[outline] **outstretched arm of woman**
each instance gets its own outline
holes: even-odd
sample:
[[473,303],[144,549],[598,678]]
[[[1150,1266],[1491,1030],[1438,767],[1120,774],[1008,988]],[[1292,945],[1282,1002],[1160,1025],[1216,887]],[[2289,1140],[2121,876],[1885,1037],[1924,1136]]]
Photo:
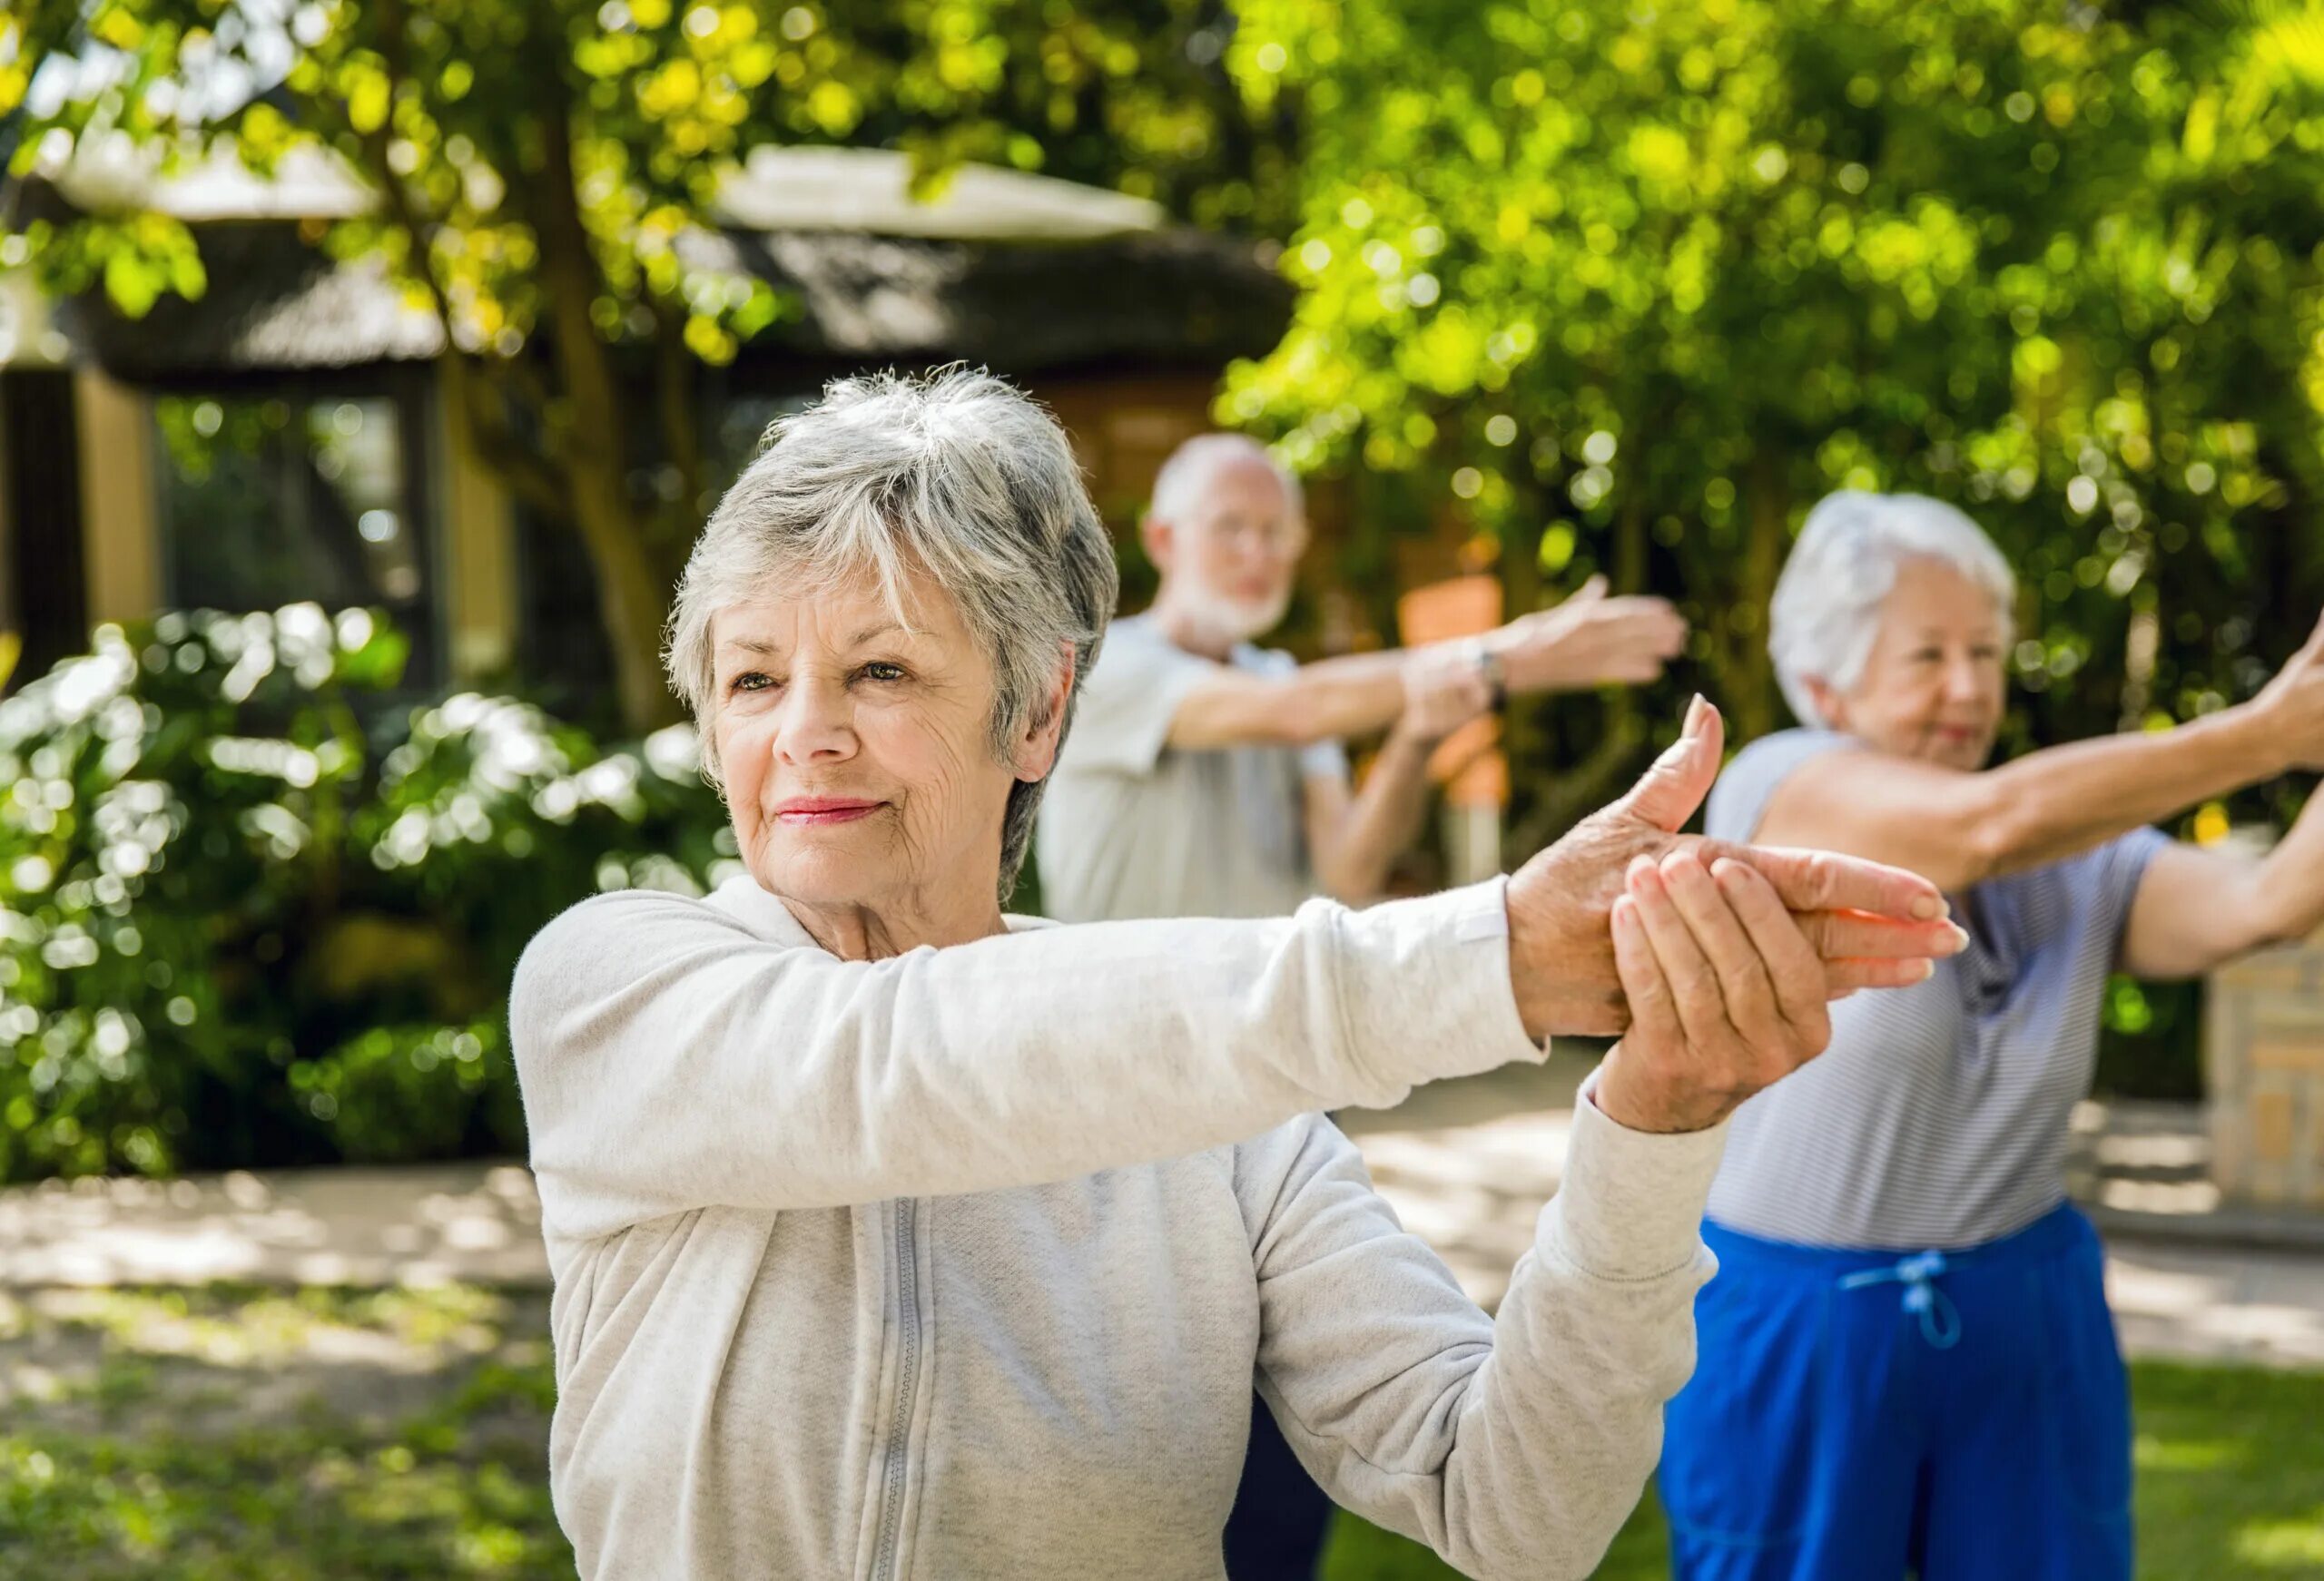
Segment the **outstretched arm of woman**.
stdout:
[[[1606,927],[1624,864],[1640,852],[1687,846],[1673,831],[1706,793],[1718,764],[1716,716],[1700,709],[1698,726],[1627,798],[1533,859],[1516,878],[1357,912],[1315,901],[1290,919],[1147,921],[1043,928],[867,963],[771,942],[711,906],[638,891],[585,901],[543,929],[519,964],[509,1008],[514,1048],[549,1232],[581,1239],[699,1206],[815,1207],[1031,1184],[1201,1151],[1326,1107],[1393,1105],[1416,1084],[1540,1056],[1545,1037],[1618,1027],[1628,1019]],[[1816,938],[1824,990],[1915,979],[1960,943],[1931,887],[1910,875],[1824,854],[1743,850]]]
[[1837,751],[1817,759],[1812,771],[1791,774],[1775,793],[1756,835],[1770,842],[1809,844],[1908,868],[1953,893],[1979,880],[2063,859],[2207,800],[2298,768],[2324,766],[2324,622],[2306,644],[2252,702],[2164,732],[2122,733],[2043,750],[1995,768],[1972,772],[1871,751]]
[[2146,868],[2131,908],[2122,949],[2122,969],[2140,977],[2171,979],[2199,976],[2242,954],[2269,944],[2301,938],[2324,923],[2324,797],[2312,793],[2290,832],[2265,857],[2211,850],[2179,842],[2159,851]]
[[1698,1228],[1723,1140],[1718,1124],[1738,1102],[1818,1053],[1829,1038],[1821,964],[1766,882],[1739,864],[1685,853],[1635,866],[1615,916],[1615,946],[1635,1025],[1577,1104],[1564,1179],[1495,1319],[1479,1313],[1427,1247],[1399,1230],[1347,1141],[1321,1119],[1285,1128],[1237,1150],[1237,1185],[1252,1230],[1261,1301],[1260,1390],[1303,1462],[1343,1504],[1429,1545],[1470,1575],[1547,1581],[1588,1576],[1630,1509],[1659,1452],[1662,1407],[1688,1378],[1693,1358],[1692,1301],[1712,1269]]

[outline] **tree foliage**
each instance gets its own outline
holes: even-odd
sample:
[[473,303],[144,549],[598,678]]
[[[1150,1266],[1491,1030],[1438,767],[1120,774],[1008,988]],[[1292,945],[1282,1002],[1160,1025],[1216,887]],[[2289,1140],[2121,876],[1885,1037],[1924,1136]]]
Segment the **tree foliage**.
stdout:
[[[1256,97],[1295,91],[1305,103],[1303,210],[1286,264],[1304,288],[1294,329],[1271,358],[1236,371],[1221,410],[1273,433],[1306,466],[1354,472],[1403,525],[1467,533],[1520,596],[1592,567],[1679,598],[1699,626],[1695,652],[1741,739],[1779,722],[1762,626],[1772,580],[1805,509],[1835,486],[1918,489],[1960,502],[1997,536],[2024,579],[2015,677],[2028,694],[2013,746],[2189,717],[2249,692],[2309,625],[2324,585],[2311,520],[2324,491],[2324,11],[2311,5],[2099,6],[1999,0],[1729,0],[1645,8],[1623,0],[1506,0],[1471,8],[1341,0],[1250,0],[1233,61]],[[1582,732],[1518,732],[1539,786],[1520,838],[1537,840],[1630,767],[1645,732],[1627,701]],[[1553,773],[1595,741],[1588,771]]]
[[610,749],[517,701],[465,692],[398,716],[378,705],[403,665],[405,640],[362,609],[330,616],[310,604],[262,614],[173,613],[135,628],[100,627],[95,646],[0,702],[0,1177],[523,1152],[523,1127],[503,1028],[508,977],[524,943],[557,911],[602,888],[638,886],[696,892],[740,864],[685,725]]
[[[717,222],[717,189],[753,147],[830,142],[909,148],[932,183],[958,159],[986,159],[1143,192],[1217,223],[1257,224],[1285,188],[1278,141],[1254,123],[1219,62],[1228,30],[1216,0],[1122,0],[1089,6],[1021,0],[43,0],[0,16],[0,113],[14,134],[13,175],[95,153],[139,155],[163,172],[223,156],[263,173],[322,150],[359,174],[379,198],[370,211],[330,224],[320,241],[340,256],[382,258],[445,329],[458,412],[478,445],[531,506],[576,528],[596,568],[626,719],[643,727],[672,708],[654,658],[668,588],[700,522],[707,487],[695,368],[728,360],[786,309],[766,283],[711,266],[690,242]],[[207,283],[194,234],[169,216],[131,209],[34,225],[13,246],[58,290],[103,289],[124,313],[142,314],[164,292],[197,296]]]

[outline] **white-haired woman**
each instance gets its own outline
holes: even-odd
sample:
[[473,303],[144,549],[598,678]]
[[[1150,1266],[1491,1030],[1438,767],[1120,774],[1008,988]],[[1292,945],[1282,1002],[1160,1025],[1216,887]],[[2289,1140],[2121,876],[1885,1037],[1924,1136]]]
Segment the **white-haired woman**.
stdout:
[[[634,891],[588,900],[547,927],[519,964],[510,1013],[552,1262],[558,1398],[550,1443],[555,1504],[586,1577],[1215,1578],[1256,1377],[1305,1461],[1337,1498],[1483,1575],[1536,1577],[1586,1572],[1635,1498],[1690,1356],[1690,1301],[1708,1269],[1696,1232],[1726,1110],[1820,1046],[1829,992],[1920,978],[1957,938],[1925,881],[1863,862],[1689,845],[1671,835],[1716,772],[1717,718],[1707,708],[1637,790],[1508,881],[1354,913],[1321,902],[1288,920],[1034,927],[1002,917],[1040,790],[1116,594],[1110,547],[1054,421],[997,379],[850,380],[778,427],[704,529],[679,591],[670,660],[724,793],[747,871],[704,901]],[[1632,1022],[1576,1124],[1567,1182],[1494,1322],[1379,1203],[1347,1142],[1314,1110],[1394,1101],[1414,1083],[1539,1056],[1545,1035],[1617,1023]]]
[[2003,712],[2014,580],[2001,554],[1965,514],[1928,497],[1841,493],[1811,512],[1774,595],[1770,645],[1783,689],[1806,727],[1755,742],[1730,765],[1709,802],[1709,833],[1816,847],[1908,866],[1943,886],[1972,943],[1925,986],[1837,1007],[1832,1049],[1805,1074],[1742,1105],[1709,1201],[1706,1236],[1721,1266],[1698,1303],[1701,1363],[1671,1409],[1660,1485],[1673,1525],[1675,1570],[1689,1581],[2123,1581],[2131,1573],[2129,1406],[2093,1229],[2066,1202],[2063,1170],[2070,1106],[2088,1090],[2109,972],[2181,977],[2324,919],[2324,801],[2264,860],[2179,845],[2146,825],[2207,799],[2324,759],[2324,628],[2255,701],[2172,731],[2093,739],[1985,767]]

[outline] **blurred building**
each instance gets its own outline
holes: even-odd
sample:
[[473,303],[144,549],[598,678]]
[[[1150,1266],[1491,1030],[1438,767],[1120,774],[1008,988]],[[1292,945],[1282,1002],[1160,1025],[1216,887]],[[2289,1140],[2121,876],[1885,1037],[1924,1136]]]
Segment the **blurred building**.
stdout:
[[[76,209],[167,212],[195,230],[210,283],[197,301],[165,296],[143,320],[122,319],[99,294],[47,301],[19,273],[0,273],[0,630],[22,638],[20,678],[83,646],[89,624],[179,607],[261,608],[296,600],[385,606],[412,633],[414,681],[423,685],[519,676],[556,691],[600,692],[608,674],[588,562],[562,526],[533,519],[470,445],[446,397],[441,324],[405,295],[377,258],[340,262],[316,246],[330,221],[361,213],[372,200],[359,182],[319,158],[286,163],[268,181],[225,163],[169,178],[78,167],[20,193],[21,214]],[[713,485],[724,486],[769,421],[847,370],[970,360],[1020,381],[1050,403],[1071,430],[1102,509],[1126,521],[1171,447],[1208,425],[1207,402],[1226,361],[1271,349],[1289,315],[1290,292],[1254,245],[1176,228],[1151,203],[1047,178],[970,166],[927,203],[910,196],[902,156],[855,150],[761,150],[722,192],[718,226],[694,238],[713,267],[772,281],[796,307],[727,368],[700,368],[695,399]]]

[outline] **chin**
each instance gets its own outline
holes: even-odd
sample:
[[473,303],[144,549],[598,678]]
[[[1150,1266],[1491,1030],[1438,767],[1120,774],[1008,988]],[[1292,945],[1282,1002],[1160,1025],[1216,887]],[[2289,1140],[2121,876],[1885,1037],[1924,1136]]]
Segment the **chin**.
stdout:
[[809,841],[793,839],[761,851],[749,868],[762,887],[783,898],[817,906],[845,906],[866,902],[884,889],[881,879],[888,863],[885,853],[852,842],[820,840]]

